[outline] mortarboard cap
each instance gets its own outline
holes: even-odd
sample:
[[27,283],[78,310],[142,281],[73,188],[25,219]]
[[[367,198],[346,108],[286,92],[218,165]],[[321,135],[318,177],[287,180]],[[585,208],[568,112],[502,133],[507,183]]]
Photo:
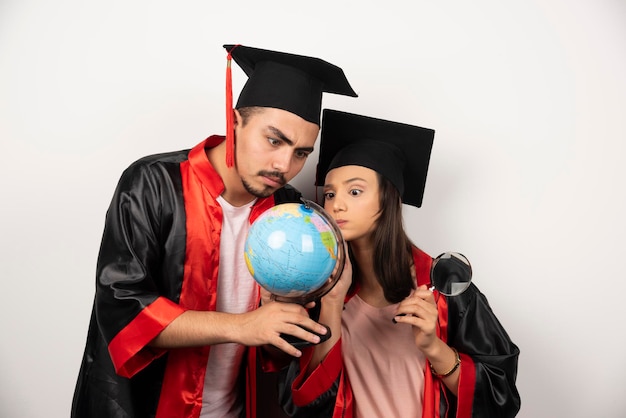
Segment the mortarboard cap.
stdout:
[[315,186],[323,186],[326,174],[332,169],[348,165],[355,165],[367,167],[379,173],[389,180],[400,192],[403,202],[412,206],[421,207],[435,130],[431,129],[328,109],[324,109],[323,114],[319,157]]
[[320,125],[321,101],[324,92],[357,97],[341,68],[318,58],[304,56],[237,45],[223,45],[228,52],[227,81],[227,136],[232,135],[232,81],[230,73],[230,58],[234,59],[248,77],[237,101],[236,108],[254,106],[278,108],[291,112],[310,122]]

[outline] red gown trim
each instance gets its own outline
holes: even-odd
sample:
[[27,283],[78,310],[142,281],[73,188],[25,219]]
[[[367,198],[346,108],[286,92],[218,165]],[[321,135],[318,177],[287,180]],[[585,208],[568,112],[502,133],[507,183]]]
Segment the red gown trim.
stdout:
[[[216,295],[219,258],[219,247],[222,218],[221,206],[214,200],[220,194],[224,187],[220,178],[208,161],[204,148],[218,138],[214,136],[190,150],[188,161],[181,163],[180,167],[186,215],[186,226],[187,236],[183,280],[179,304],[187,309],[210,311],[214,311],[216,307]],[[174,416],[198,416],[202,407],[202,393],[206,368],[210,347],[172,349],[169,354],[157,412],[157,418],[168,418]]]
[[[333,383],[337,378],[342,368],[341,345],[341,339],[329,351],[324,359],[314,371],[304,380],[305,373],[301,373],[293,383],[293,392],[292,390],[294,404],[300,406],[309,404],[325,392]],[[304,350],[303,355],[300,360],[302,370],[306,370],[313,354],[313,350]]]
[[[475,364],[469,355],[460,353],[461,361],[461,373],[459,379],[457,399],[458,401],[456,418],[463,418],[472,416],[474,393],[476,382]],[[425,394],[432,394],[435,396],[429,397],[425,396],[424,402],[423,417],[440,417],[440,410],[442,387],[442,382],[431,375],[428,371],[425,375]],[[447,343],[448,339],[448,305],[444,296],[435,291],[435,297],[438,308],[438,316],[437,333],[440,339]],[[416,273],[418,280],[418,285],[430,283],[430,271],[432,263],[432,259],[427,254],[414,247],[413,254],[414,258],[417,260],[416,264],[421,267],[420,271]],[[427,365],[426,370],[430,369]]]
[[148,344],[174,319],[184,312],[180,307],[166,298],[160,297],[144,309],[125,327],[111,340],[108,349],[116,371],[121,376],[129,378],[147,366],[155,359],[163,355],[166,351],[148,347]]
[[[424,376],[424,388],[423,409],[422,416],[426,418],[435,417],[439,417],[440,407],[440,388],[441,382],[433,377],[431,373],[425,371]],[[413,256],[416,268],[416,278],[418,286],[426,285],[430,287],[431,281],[430,274],[432,263],[432,258],[427,254],[418,248],[413,247]],[[444,298],[435,291],[435,297],[438,309],[438,317],[437,334],[445,343],[447,340],[447,305]],[[427,364],[424,371],[431,370]]]
[[[216,311],[216,302],[219,259],[220,238],[223,215],[221,207],[216,200],[225,188],[223,182],[208,160],[205,150],[215,146],[224,140],[223,136],[214,135],[196,146],[189,152],[189,159],[180,165],[186,214],[187,239],[182,290],[179,303],[186,309]],[[210,347],[176,349],[170,350],[156,418],[167,418],[175,416],[199,416],[202,406],[202,394]],[[246,386],[247,401],[245,406],[248,417],[254,418],[256,414],[256,391],[251,389],[256,387],[256,349],[250,348],[247,357]],[[266,209],[274,205],[274,198],[258,199],[251,213],[250,221],[254,220]]]
[[461,361],[461,368],[458,387],[458,393],[457,397],[458,401],[457,408],[457,418],[468,418],[472,417],[473,407],[474,393],[476,385],[476,376],[475,363],[469,355],[460,353]]

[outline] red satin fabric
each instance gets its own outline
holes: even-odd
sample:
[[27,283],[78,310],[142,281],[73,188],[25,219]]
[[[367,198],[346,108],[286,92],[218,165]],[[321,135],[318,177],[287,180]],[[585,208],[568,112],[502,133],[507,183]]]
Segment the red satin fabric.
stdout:
[[[189,160],[181,164],[181,172],[185,199],[187,240],[183,285],[179,304],[186,309],[212,311],[216,310],[216,302],[221,227],[223,216],[221,207],[215,199],[223,192],[224,186],[218,174],[208,162],[204,148],[211,148],[225,139],[220,136],[213,136],[191,150],[189,156]],[[169,418],[175,416],[198,416],[202,406],[201,402],[205,373],[210,347],[170,350],[169,356],[158,409],[157,418]],[[254,395],[255,391],[249,389],[255,387],[256,381],[255,374],[255,350],[251,350],[247,375],[247,395]],[[258,200],[251,214],[251,222],[265,210],[273,205],[273,198]],[[256,409],[256,398],[248,398],[247,408],[250,417],[254,417]]]
[[164,354],[164,350],[147,347],[148,343],[154,339],[170,322],[184,312],[180,307],[166,298],[161,297],[141,311],[133,321],[113,338],[108,347],[109,352],[117,373],[125,377],[131,377],[149,364],[155,359]]
[[[205,163],[207,159],[203,143],[190,150],[189,160],[180,165],[185,200],[187,241],[183,283],[179,304],[186,309],[215,311],[216,306],[217,282],[219,259],[219,249],[222,215],[221,207],[214,199],[223,191],[223,183],[212,167]],[[157,414],[157,418],[167,418],[175,416],[197,416],[200,412],[204,378],[210,347],[170,350]]]

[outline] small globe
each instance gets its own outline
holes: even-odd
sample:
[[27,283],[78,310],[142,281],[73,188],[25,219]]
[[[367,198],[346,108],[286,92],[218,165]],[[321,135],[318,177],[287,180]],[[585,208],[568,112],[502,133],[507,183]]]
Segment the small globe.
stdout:
[[259,285],[274,295],[277,300],[305,303],[323,295],[335,284],[343,268],[344,256],[343,238],[333,219],[317,204],[303,199],[303,203],[286,203],[275,206],[263,212],[250,226],[245,245],[244,255],[248,269]]

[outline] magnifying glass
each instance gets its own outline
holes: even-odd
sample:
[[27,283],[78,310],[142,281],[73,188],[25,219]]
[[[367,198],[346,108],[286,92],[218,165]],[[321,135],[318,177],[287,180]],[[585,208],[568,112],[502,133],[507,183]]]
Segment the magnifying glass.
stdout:
[[456,252],[445,252],[436,257],[433,262],[431,268],[431,290],[435,289],[445,296],[457,296],[464,292],[470,285],[472,278],[472,270],[470,262],[463,254]]

